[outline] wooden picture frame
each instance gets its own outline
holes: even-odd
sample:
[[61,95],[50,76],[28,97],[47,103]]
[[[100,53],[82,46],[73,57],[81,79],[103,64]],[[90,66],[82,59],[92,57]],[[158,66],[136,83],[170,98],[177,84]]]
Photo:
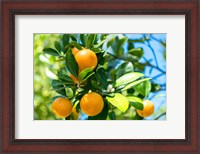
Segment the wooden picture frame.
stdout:
[[[179,0],[175,1],[171,0],[167,0],[163,1],[153,0],[142,2],[138,0],[125,0],[97,1],[61,1],[44,0],[24,1],[5,0],[0,2],[2,15],[1,21],[2,25],[1,31],[1,48],[0,53],[1,63],[0,67],[1,75],[1,87],[0,120],[1,122],[0,127],[1,133],[0,137],[2,142],[0,151],[1,153],[40,152],[46,152],[50,153],[61,152],[113,152],[132,152],[136,153],[143,152],[149,152],[153,153],[155,152],[164,153],[168,152],[187,153],[200,153],[200,129],[200,115],[199,92],[199,69],[200,63],[198,62],[199,58],[199,0]],[[185,113],[185,135],[186,139],[113,139],[109,140],[105,139],[79,139],[75,140],[69,139],[54,139],[50,140],[44,139],[40,140],[34,139],[15,139],[15,19],[15,15],[63,15],[61,14],[90,15],[185,15],[186,22],[185,23],[186,30],[185,31],[185,37],[186,50],[185,55],[186,59],[185,70],[186,100],[185,104],[186,108]]]

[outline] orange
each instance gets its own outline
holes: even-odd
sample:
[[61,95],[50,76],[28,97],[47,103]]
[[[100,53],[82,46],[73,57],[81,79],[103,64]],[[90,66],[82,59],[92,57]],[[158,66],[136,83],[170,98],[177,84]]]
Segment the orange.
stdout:
[[70,115],[72,111],[72,105],[70,101],[68,99],[60,97],[61,98],[58,98],[55,100],[54,101],[52,104],[52,110],[55,115],[61,118],[64,118]]
[[154,104],[149,100],[144,100],[143,103],[143,107],[144,105],[143,110],[137,110],[137,113],[142,117],[147,117],[153,114],[154,110]]
[[102,111],[104,106],[104,102],[102,96],[99,94],[95,92],[91,92],[89,93],[84,95],[81,99],[80,103],[80,107],[83,112],[89,116],[94,116],[98,114]]
[[79,67],[79,72],[83,71],[84,69],[91,68],[95,69],[95,68],[97,65],[97,60],[98,62],[96,54],[92,51],[88,49],[83,49],[78,52],[77,53],[74,51],[75,58],[77,63]]
[[80,50],[75,47],[73,49],[72,47],[72,52],[74,56],[80,51]]

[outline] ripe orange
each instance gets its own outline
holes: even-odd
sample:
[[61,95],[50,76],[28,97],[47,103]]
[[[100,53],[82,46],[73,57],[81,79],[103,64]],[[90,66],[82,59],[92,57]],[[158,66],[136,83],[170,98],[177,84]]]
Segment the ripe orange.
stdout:
[[80,51],[80,50],[75,47],[73,49],[72,47],[72,52],[74,56]]
[[74,51],[75,58],[79,67],[79,72],[83,71],[84,69],[91,68],[95,69],[95,68],[97,65],[97,60],[98,62],[96,54],[92,51],[88,49],[83,49],[78,52],[76,52]]
[[102,96],[99,94],[95,92],[91,92],[87,94],[86,94],[81,98],[80,105],[81,110],[86,114],[90,116],[94,116],[98,114],[102,111],[104,106],[104,102]]
[[68,99],[60,97],[61,98],[57,98],[52,104],[52,110],[55,115],[61,118],[64,118],[70,115],[72,111],[72,105],[70,101]]
[[142,117],[147,117],[153,114],[154,110],[154,104],[149,100],[144,100],[143,102],[143,106],[144,106],[143,110],[137,110],[137,113]]

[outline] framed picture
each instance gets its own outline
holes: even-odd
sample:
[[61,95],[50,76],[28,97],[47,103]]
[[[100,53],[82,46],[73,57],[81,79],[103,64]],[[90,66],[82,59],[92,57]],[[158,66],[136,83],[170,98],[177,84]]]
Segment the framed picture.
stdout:
[[181,153],[200,153],[199,136],[199,101],[198,97],[199,87],[198,71],[199,67],[198,57],[199,23],[199,1],[155,1],[142,2],[135,0],[122,1],[118,0],[107,1],[52,1],[48,0],[32,1],[17,1],[1,1],[2,16],[1,43],[1,90],[1,138],[2,144],[1,153],[42,152],[54,153],[59,152],[108,152],[113,153],[120,152]]

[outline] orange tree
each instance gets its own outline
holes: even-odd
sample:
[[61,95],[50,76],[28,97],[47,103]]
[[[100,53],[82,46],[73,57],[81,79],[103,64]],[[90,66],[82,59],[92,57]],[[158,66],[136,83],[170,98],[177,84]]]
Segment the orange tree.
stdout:
[[[57,57],[57,62],[61,63],[61,67],[57,73],[57,79],[52,80],[52,89],[56,91],[59,94],[51,99],[52,105],[52,110],[56,116],[63,115],[67,115],[66,120],[78,118],[79,114],[86,114],[88,120],[103,120],[107,119],[114,120],[116,119],[116,113],[120,113],[121,119],[135,119],[139,120],[151,115],[154,111],[154,104],[148,100],[146,101],[148,95],[151,90],[154,89],[154,91],[159,90],[158,85],[151,83],[150,78],[145,77],[143,73],[141,73],[145,66],[139,63],[139,59],[143,56],[143,48],[135,48],[132,42],[126,37],[122,35],[121,36],[109,34],[64,34],[61,40],[54,43],[55,48],[43,48],[44,54],[48,54]],[[126,51],[124,45],[128,43],[128,51]],[[69,100],[71,106],[67,105]],[[110,46],[114,50],[109,50]],[[59,98],[63,98],[64,102]],[[61,105],[57,103],[61,101]],[[66,110],[67,113],[62,113]]]

